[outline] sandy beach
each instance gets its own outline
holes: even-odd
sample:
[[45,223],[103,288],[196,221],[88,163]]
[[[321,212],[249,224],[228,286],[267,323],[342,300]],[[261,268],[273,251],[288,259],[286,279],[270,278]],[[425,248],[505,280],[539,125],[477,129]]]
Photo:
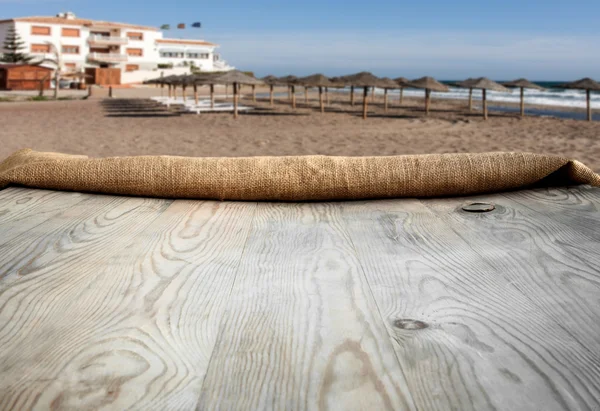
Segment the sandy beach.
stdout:
[[256,108],[235,121],[230,114],[183,114],[175,108],[167,109],[143,99],[161,93],[161,89],[149,88],[115,89],[116,98],[108,99],[99,93],[87,100],[40,102],[0,102],[0,117],[2,121],[0,159],[21,148],[98,156],[151,155],[214,156],[301,155],[315,154],[352,156],[501,151],[522,151],[565,156],[578,159],[600,172],[600,123],[561,119],[532,117],[521,119],[513,114],[492,113],[489,121],[484,121],[478,113],[468,113],[465,101],[434,100],[430,116],[426,118],[422,110],[422,99],[405,99],[402,107],[390,99],[389,113],[383,111],[383,98],[379,96],[369,107],[370,118],[365,121],[360,117],[361,107],[358,92],[356,107],[350,107],[347,94],[330,93],[332,102],[325,115],[319,113],[317,95],[311,92],[309,105],[305,106],[303,94],[297,94],[298,108],[294,113],[284,97],[279,98],[273,109],[263,97],[253,104],[248,87],[243,90],[245,97],[240,103]]

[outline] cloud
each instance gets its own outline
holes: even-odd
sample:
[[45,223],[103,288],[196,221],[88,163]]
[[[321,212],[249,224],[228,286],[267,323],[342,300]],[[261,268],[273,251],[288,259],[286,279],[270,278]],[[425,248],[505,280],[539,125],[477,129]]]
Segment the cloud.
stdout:
[[221,52],[226,60],[239,67],[264,72],[308,74],[317,71],[326,71],[332,74],[341,74],[364,69],[383,75],[403,74],[407,76],[414,76],[428,74],[443,78],[455,76],[484,75],[499,78],[509,78],[519,73],[539,80],[556,78],[561,76],[592,75],[600,70],[600,55],[590,52],[596,49],[600,36],[549,35],[525,33],[437,32],[405,31],[362,31],[346,32],[321,30],[308,32],[249,32],[208,37],[222,45]]

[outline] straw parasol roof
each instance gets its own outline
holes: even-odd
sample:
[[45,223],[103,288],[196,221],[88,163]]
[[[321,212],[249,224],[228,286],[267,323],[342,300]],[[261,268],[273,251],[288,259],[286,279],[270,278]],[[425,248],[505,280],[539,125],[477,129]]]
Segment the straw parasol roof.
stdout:
[[[487,96],[487,90],[502,92],[510,92],[510,90],[502,85],[484,77],[479,78],[470,79],[460,82],[466,87],[473,89],[479,89],[483,90],[483,116],[486,121],[488,117]],[[470,102],[471,105],[471,99]]]
[[425,91],[425,111],[428,115],[430,110],[431,96],[431,91],[444,92],[449,92],[449,87],[439,82],[435,79],[431,77],[426,76],[410,82],[410,87],[424,89]]
[[297,83],[298,77],[293,75],[287,75],[289,76],[280,77],[279,80],[283,85],[297,85]]
[[225,73],[216,75],[209,80],[215,84],[228,85],[234,84],[255,85],[264,85],[264,82],[254,77],[248,75],[238,70],[232,70]]
[[506,87],[520,88],[524,88],[541,90],[545,90],[545,88],[527,80],[527,79],[522,78],[520,79],[514,80],[509,82],[505,82],[501,84]]
[[329,87],[335,85],[329,78],[322,74],[315,74],[309,76],[297,79],[297,84],[305,86],[314,87]]
[[238,70],[232,70],[225,73],[213,76],[209,80],[210,84],[229,85],[233,85],[234,99],[234,118],[238,118],[238,85],[244,84],[245,85],[264,85],[264,82],[260,80],[246,74]]
[[369,72],[361,72],[356,74],[345,76],[341,78],[346,84],[357,87],[377,87],[381,79]]
[[597,82],[590,78],[586,78],[572,82],[563,84],[557,87],[559,88],[572,89],[590,90],[595,91],[600,91],[600,83]]
[[316,74],[297,79],[297,84],[302,85],[306,87],[319,87],[319,96],[321,112],[323,113],[324,111],[323,88],[334,86],[335,84],[331,82],[329,78],[322,74]]
[[269,85],[273,85],[273,86],[282,84],[279,78],[273,75],[269,75],[267,76],[266,76],[261,79],[265,84]]
[[499,83],[484,77],[480,77],[482,78],[469,79],[462,83],[467,83],[467,87],[475,89],[489,90],[501,92],[509,92],[511,91]]
[[587,109],[587,120],[592,121],[591,95],[591,91],[600,91],[600,83],[597,82],[590,78],[585,78],[573,82],[560,85],[559,88],[572,89],[580,89],[586,91]]
[[386,77],[387,78],[380,78],[379,83],[378,81],[377,87],[384,89],[397,89],[401,87],[398,83],[391,79]]
[[[369,72],[360,72],[352,75],[342,76],[341,79],[346,85],[350,85],[352,87],[360,87],[364,89],[363,98],[363,119],[367,119],[367,103],[368,91],[369,87],[377,87],[381,80],[381,79],[375,76]],[[353,92],[352,95],[353,98]]]
[[392,80],[397,83],[400,87],[410,87],[411,85],[411,81],[408,79],[403,77],[399,77]]
[[504,87],[520,88],[520,113],[521,117],[525,117],[524,93],[524,88],[540,90],[545,90],[545,88],[538,85],[527,80],[527,79],[522,78],[512,81],[503,83]]
[[423,77],[416,80],[410,82],[410,86],[416,88],[440,92],[449,92],[449,87],[439,82],[435,79],[431,77]]

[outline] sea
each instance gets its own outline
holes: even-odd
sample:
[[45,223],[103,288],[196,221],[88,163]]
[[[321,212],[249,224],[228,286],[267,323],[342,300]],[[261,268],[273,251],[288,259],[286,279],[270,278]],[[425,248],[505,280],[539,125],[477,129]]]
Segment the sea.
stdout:
[[[585,90],[559,89],[559,85],[566,83],[566,81],[554,81],[552,82],[535,82],[547,90],[524,89],[524,96],[527,114],[534,115],[573,119],[586,119],[586,113],[579,111],[565,111],[553,109],[553,107],[578,108],[583,109],[587,107]],[[492,91],[488,91],[487,96],[489,111],[520,112],[518,107],[495,106],[493,102],[504,103],[520,103],[520,89],[512,89],[512,93],[504,93]],[[442,81],[450,86],[450,93],[432,93],[433,99],[461,99],[468,100],[469,90],[451,86],[457,81]],[[423,97],[423,90],[411,89],[404,89],[404,96],[411,97]],[[591,98],[592,108],[600,109],[600,93],[592,91]],[[473,90],[473,101],[482,101],[482,90]],[[528,104],[540,106],[548,106],[548,109],[542,108],[527,108]],[[399,92],[390,90],[389,95],[392,99],[394,95],[398,96]],[[600,113],[594,113],[594,120],[600,121]],[[375,94],[383,94],[383,90],[377,89]]]

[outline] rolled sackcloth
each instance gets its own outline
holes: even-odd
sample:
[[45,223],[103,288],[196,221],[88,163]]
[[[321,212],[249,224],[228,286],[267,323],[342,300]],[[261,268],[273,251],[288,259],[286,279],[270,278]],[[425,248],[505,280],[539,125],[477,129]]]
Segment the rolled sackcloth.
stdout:
[[40,152],[24,149],[15,153],[0,163],[0,189],[12,184],[34,188],[170,198],[264,201],[315,201],[413,197],[432,197],[465,195],[495,192],[540,186],[586,184],[600,186],[600,176],[578,161],[560,157],[525,153],[444,154],[368,157],[293,156],[286,157],[194,158],[170,156],[154,156],[91,158],[84,156]]

